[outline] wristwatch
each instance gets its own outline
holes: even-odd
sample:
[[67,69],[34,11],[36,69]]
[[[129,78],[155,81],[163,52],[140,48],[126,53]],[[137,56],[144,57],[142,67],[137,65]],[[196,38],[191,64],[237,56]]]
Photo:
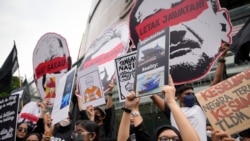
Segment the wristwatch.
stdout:
[[133,117],[135,117],[139,115],[140,115],[139,111],[132,111],[132,113],[131,113]]

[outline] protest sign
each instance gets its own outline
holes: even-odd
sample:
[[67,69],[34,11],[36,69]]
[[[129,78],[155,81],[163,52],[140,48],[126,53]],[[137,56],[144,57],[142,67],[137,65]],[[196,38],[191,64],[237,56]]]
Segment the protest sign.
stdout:
[[126,54],[129,50],[129,33],[128,24],[126,23],[121,23],[117,25],[112,27],[108,27],[98,38],[96,38],[87,50],[86,54],[79,68],[79,72],[80,71],[87,68],[97,64],[104,92],[108,91],[108,86],[111,81],[113,81],[113,80],[115,73],[115,66],[114,59],[122,55]]
[[55,124],[59,122],[64,119],[68,118],[69,116],[69,108],[72,95],[74,83],[76,71],[76,66],[73,68],[62,77],[60,78],[58,88],[58,92],[57,90],[55,101],[53,105],[52,116],[52,120],[53,118],[52,124]]
[[232,134],[241,131],[250,127],[250,73],[250,69],[245,71],[223,81],[200,92],[196,94],[197,99],[211,124],[215,130],[223,130],[230,134]]
[[144,96],[159,93],[161,92],[162,86],[168,83],[169,65],[168,67],[169,53],[169,47],[168,49],[169,44],[168,43],[169,39],[167,35],[168,31],[167,29],[160,32],[158,32],[154,35],[139,43],[137,50],[136,70],[135,79],[135,91],[137,96]]
[[19,95],[11,95],[9,96],[0,98],[0,134],[0,140],[3,141],[14,141],[16,138],[15,132],[16,130],[16,126],[18,110]]
[[128,54],[122,56],[115,59],[116,70],[116,74],[117,84],[119,95],[119,100],[120,102],[124,102],[125,101],[125,97],[132,91],[134,91],[134,82],[136,62],[136,51],[135,51]]
[[58,34],[54,33],[47,33],[41,37],[38,42],[34,50],[33,55],[33,65],[34,77],[36,86],[41,98],[44,100],[44,99],[48,99],[50,103],[50,106],[52,106],[54,101],[57,89],[58,84],[58,80],[71,68],[71,58],[69,52],[67,43],[65,38]]
[[171,75],[175,84],[182,84],[200,79],[208,73],[216,60],[220,55],[218,50],[223,40],[223,42],[231,43],[231,38],[230,34],[232,29],[230,17],[228,11],[220,6],[219,0],[207,1],[209,0],[136,0],[135,4],[130,15],[129,26],[131,34],[130,34],[134,45],[138,45],[142,41],[146,40],[155,34],[168,28],[166,35],[169,39],[168,43],[169,51],[169,63]]
[[40,106],[39,108],[37,102],[33,101],[31,101],[25,105],[22,109],[19,115],[18,122],[23,122],[21,121],[29,122],[35,124],[36,124],[40,116],[41,112],[40,109],[41,111]]
[[81,70],[83,71],[78,72],[78,82],[80,93],[83,103],[83,109],[87,109],[86,108],[88,105],[97,106],[104,104],[105,104],[105,97],[104,97],[102,85],[101,80],[99,74],[98,66],[97,65],[93,65],[87,69]]

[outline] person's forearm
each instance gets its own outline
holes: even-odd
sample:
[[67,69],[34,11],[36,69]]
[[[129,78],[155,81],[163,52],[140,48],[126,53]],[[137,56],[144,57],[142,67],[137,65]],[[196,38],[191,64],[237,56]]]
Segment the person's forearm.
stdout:
[[108,95],[106,106],[106,109],[108,109],[112,107],[113,106],[113,102],[112,95]]
[[151,98],[155,104],[156,104],[158,108],[160,108],[161,111],[164,111],[164,101],[161,97],[156,94],[155,94],[151,96]]
[[222,81],[223,75],[224,70],[225,62],[219,61],[217,65],[216,71],[215,72],[213,80],[211,84],[211,86],[215,85],[220,82]]
[[185,116],[183,112],[181,110],[179,106],[176,102],[177,101],[171,101],[173,102],[169,102],[168,105],[176,122],[178,127],[183,140],[184,141],[200,141],[199,137],[197,133],[191,124]]
[[130,121],[130,114],[125,112],[123,112],[119,128],[117,140],[120,141],[127,141],[127,140],[129,137]]

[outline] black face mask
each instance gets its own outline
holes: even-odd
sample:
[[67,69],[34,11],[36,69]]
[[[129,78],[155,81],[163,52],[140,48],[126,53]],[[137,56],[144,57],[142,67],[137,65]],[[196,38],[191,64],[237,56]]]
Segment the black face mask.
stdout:
[[73,133],[72,133],[71,137],[72,141],[84,141],[84,136],[82,135],[77,134]]
[[95,114],[94,120],[96,123],[100,122],[100,117],[96,115]]

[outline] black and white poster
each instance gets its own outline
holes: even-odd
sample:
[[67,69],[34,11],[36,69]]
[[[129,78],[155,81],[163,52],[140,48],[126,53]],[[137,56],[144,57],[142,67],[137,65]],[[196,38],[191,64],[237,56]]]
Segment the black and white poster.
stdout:
[[136,75],[135,84],[135,89],[136,95],[140,97],[143,96],[149,95],[161,92],[162,86],[168,83],[169,65],[168,67],[169,53],[168,46],[169,41],[169,37],[167,33],[169,33],[167,27],[167,29],[160,31],[148,38],[138,44],[137,51]]
[[3,141],[15,141],[16,136],[15,134],[17,118],[18,111],[19,95],[11,95],[7,97],[4,97],[0,98],[0,134],[0,140]]
[[120,102],[124,102],[125,101],[125,97],[132,91],[134,91],[135,72],[136,66],[136,51],[132,52],[123,56],[119,57],[115,59],[117,84],[118,88],[119,96],[119,100]]
[[170,51],[169,60],[169,71],[176,85],[195,81],[204,77],[211,69],[211,68],[221,54],[218,52],[219,48],[223,42],[231,44],[231,38],[230,34],[232,30],[231,20],[227,9],[221,7],[219,0],[137,0],[131,12],[129,26],[132,40],[135,45],[153,35],[167,28],[169,29],[165,36],[169,36],[169,41],[168,46]]

